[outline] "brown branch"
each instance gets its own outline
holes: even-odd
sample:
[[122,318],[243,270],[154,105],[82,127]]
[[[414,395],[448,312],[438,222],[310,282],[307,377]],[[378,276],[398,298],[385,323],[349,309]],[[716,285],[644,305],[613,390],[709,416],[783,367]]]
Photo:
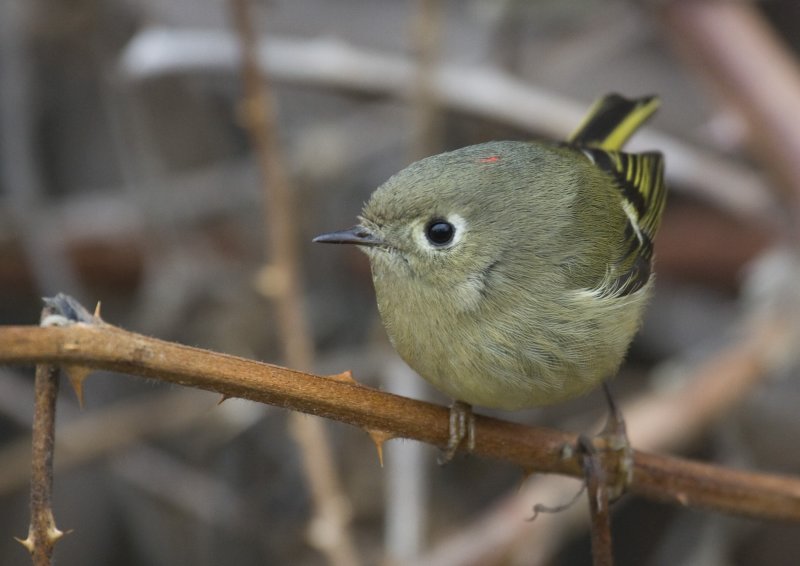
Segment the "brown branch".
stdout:
[[297,238],[293,236],[292,224],[295,218],[286,161],[277,135],[277,120],[274,97],[267,74],[263,73],[258,64],[255,33],[252,27],[249,0],[232,0],[233,15],[241,43],[243,94],[243,113],[244,123],[253,146],[259,170],[263,180],[264,213],[268,237],[266,244],[270,263],[262,275],[261,288],[265,295],[274,300],[284,341],[285,357],[290,365],[301,367],[309,363],[313,356],[307,328],[297,250]]
[[[51,504],[53,479],[53,464],[56,403],[59,386],[59,367],[53,364],[39,363],[36,368],[34,387],[34,417],[32,431],[31,482],[30,501],[31,518],[28,535],[25,540],[17,539],[31,554],[34,566],[45,566],[50,565],[55,544],[64,534],[56,528]],[[50,304],[43,308],[41,317],[43,324],[48,317],[56,314],[56,310]]]
[[[269,78],[259,65],[257,54],[257,36],[252,24],[253,16],[250,0],[231,0],[232,14],[240,42],[245,125],[255,152],[263,183],[266,225],[268,229],[267,253],[269,264],[263,268],[259,278],[261,291],[274,302],[278,315],[278,329],[285,361],[292,367],[308,369],[313,366],[313,346],[308,327],[294,220],[296,216],[293,204],[288,169],[278,136],[276,100]],[[360,563],[353,537],[349,530],[350,508],[341,487],[323,423],[317,420],[304,418],[294,412],[290,421],[290,430],[299,447],[314,506],[315,517],[311,521],[309,536],[311,543],[322,552],[333,565],[354,566]]]
[[30,551],[34,566],[50,565],[55,543],[64,534],[56,528],[51,504],[53,477],[53,463],[56,400],[59,386],[59,368],[53,365],[39,364],[36,369],[35,382],[35,397],[32,442],[30,508],[31,520],[27,539],[19,541]]
[[443,22],[442,17],[443,8],[441,0],[417,0],[412,25],[412,44],[415,50],[415,59],[414,92],[413,99],[415,139],[412,158],[416,160],[440,152],[443,122],[440,105],[435,92],[435,82],[436,68],[439,63],[440,48]]
[[[448,437],[448,408],[385,393],[356,384],[145,337],[104,323],[90,324],[79,323],[67,327],[49,328],[9,326],[0,328],[0,363],[66,363],[124,372],[248,399],[337,420],[363,428],[387,431],[396,436],[414,439],[444,447]],[[768,519],[800,521],[800,478],[743,472],[666,456],[659,456],[636,451],[634,455],[634,473],[629,492],[658,501]],[[575,435],[547,429],[530,427],[487,417],[477,416],[475,455],[515,463],[524,469],[580,477],[582,472],[578,457],[564,452],[565,446],[575,444]],[[771,328],[758,332],[739,353],[741,364],[751,364],[763,370],[769,366],[775,335],[774,323]]]

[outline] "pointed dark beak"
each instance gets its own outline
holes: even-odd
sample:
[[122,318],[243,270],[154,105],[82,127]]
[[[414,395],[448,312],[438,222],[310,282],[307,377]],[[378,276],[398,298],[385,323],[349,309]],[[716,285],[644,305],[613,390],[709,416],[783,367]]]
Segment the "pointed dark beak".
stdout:
[[386,244],[382,240],[378,238],[366,229],[360,226],[356,226],[349,229],[323,234],[316,237],[311,241],[318,243],[351,244],[363,246],[381,246]]

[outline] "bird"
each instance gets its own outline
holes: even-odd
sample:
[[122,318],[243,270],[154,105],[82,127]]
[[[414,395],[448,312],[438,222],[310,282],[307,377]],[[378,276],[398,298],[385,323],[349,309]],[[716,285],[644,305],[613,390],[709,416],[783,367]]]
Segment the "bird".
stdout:
[[611,93],[596,101],[575,131],[563,142],[529,141],[491,141],[427,157],[409,165],[377,188],[365,204],[354,228],[318,235],[313,242],[356,245],[368,255],[379,312],[391,343],[404,361],[437,389],[452,398],[448,460],[473,430],[464,431],[465,414],[471,418],[471,406],[516,410],[559,403],[587,393],[616,373],[641,323],[643,311],[653,289],[653,239],[659,227],[666,201],[663,157],[659,152],[627,153],[620,150],[628,139],[656,110],[660,103],[656,95],[632,99]]

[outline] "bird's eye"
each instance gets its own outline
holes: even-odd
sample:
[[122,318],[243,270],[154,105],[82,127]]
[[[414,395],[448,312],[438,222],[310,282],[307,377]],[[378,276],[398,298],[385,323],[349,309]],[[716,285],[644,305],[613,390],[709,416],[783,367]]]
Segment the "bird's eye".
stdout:
[[430,221],[425,228],[425,234],[428,240],[435,246],[444,246],[453,241],[456,229],[451,223],[445,220],[437,218]]

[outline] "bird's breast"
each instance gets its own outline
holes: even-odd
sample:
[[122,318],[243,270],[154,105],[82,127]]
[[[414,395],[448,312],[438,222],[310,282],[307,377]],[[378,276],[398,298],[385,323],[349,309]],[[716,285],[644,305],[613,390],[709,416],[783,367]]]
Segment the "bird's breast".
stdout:
[[487,289],[485,281],[466,280],[447,289],[433,288],[424,282],[374,270],[373,274],[379,309],[388,334],[399,355],[418,373],[435,387],[452,398],[476,405],[510,410],[556,403],[584,393],[615,372],[638,325],[647,289],[621,299],[599,298],[576,294],[560,293],[557,298],[531,288],[524,293],[503,292],[497,297],[497,289]]

